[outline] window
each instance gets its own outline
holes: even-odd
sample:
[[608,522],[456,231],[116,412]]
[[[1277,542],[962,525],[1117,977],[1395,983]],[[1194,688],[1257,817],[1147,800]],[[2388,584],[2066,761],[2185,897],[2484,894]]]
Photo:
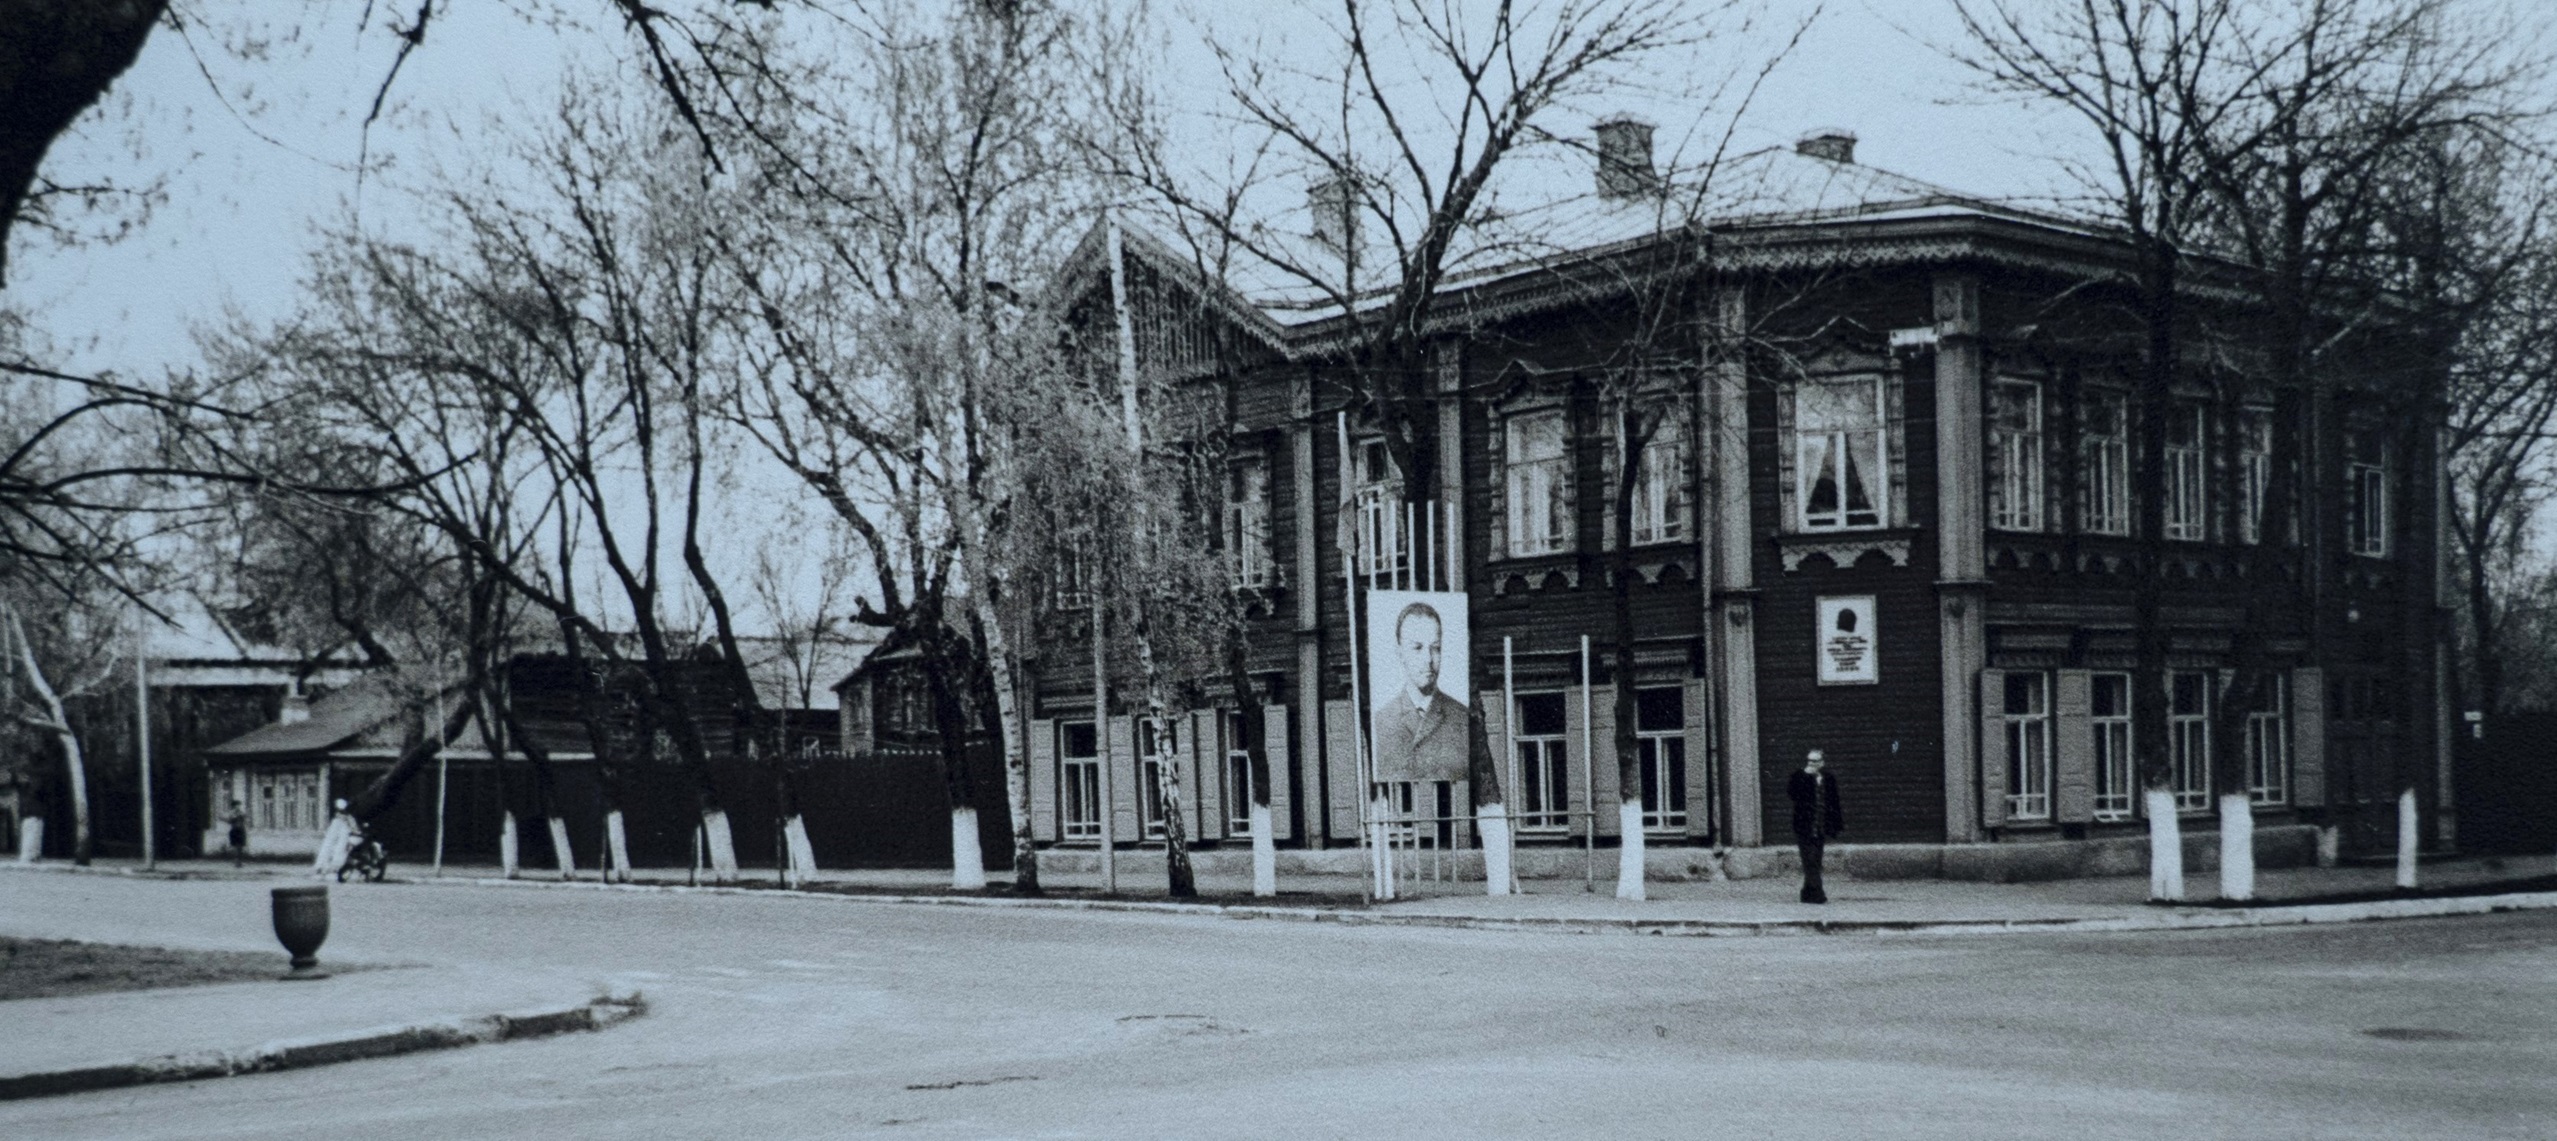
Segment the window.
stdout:
[[1520,782],[1520,825],[1522,829],[1559,830],[1569,827],[1569,765],[1566,738],[1565,696],[1560,693],[1522,694],[1516,698],[1517,724],[1516,744]]
[[2195,403],[2177,403],[2168,408],[2165,453],[2166,496],[2164,520],[2164,538],[2177,541],[2201,541],[2206,537],[2208,504],[2205,456],[2207,435],[2206,409]]
[[1690,498],[1689,459],[1684,409],[1673,403],[1650,410],[1646,417],[1655,424],[1642,450],[1639,476],[1633,490],[1631,542],[1636,546],[1683,541],[1689,537]]
[[2169,676],[2170,700],[2169,732],[2172,749],[2172,792],[2179,812],[2207,812],[2211,802],[2210,674],[2197,671],[2174,671]]
[[1403,476],[1383,438],[1370,438],[1357,443],[1354,450],[1355,501],[1360,549],[1358,565],[1363,574],[1383,574],[1401,570],[1408,565],[1411,548],[1410,527],[1405,523]]
[[1237,458],[1228,474],[1223,525],[1223,541],[1228,554],[1232,584],[1240,590],[1269,586],[1272,564],[1269,543],[1268,467],[1261,456]]
[[1999,380],[1992,387],[1988,462],[1989,524],[1994,529],[2036,532],[2044,528],[2044,470],[2041,385],[2030,381]]
[[2382,557],[2387,554],[2389,518],[2387,487],[2387,459],[2384,439],[2379,431],[2365,430],[2352,433],[2350,443],[2350,469],[2348,477],[2348,503],[2350,512],[2348,536],[2353,554]]
[[1568,428],[1564,410],[1557,409],[1511,416],[1504,421],[1508,554],[1521,557],[1572,550],[1575,525]]
[[1641,773],[1641,806],[1643,827],[1648,831],[1682,831],[1687,825],[1687,772],[1684,729],[1683,691],[1677,687],[1643,688],[1636,693],[1637,746]]
[[1241,836],[1250,834],[1251,818],[1250,810],[1255,799],[1251,777],[1250,756],[1246,748],[1245,723],[1242,713],[1230,712],[1224,715],[1227,771],[1226,796],[1229,835]]
[[326,817],[319,793],[319,777],[316,771],[298,772],[257,772],[250,777],[252,791],[249,809],[252,826],[260,830],[317,831],[325,827]]
[[1794,490],[1799,530],[1816,531],[1887,526],[1888,465],[1884,382],[1877,376],[1802,383],[1794,389]]
[[2267,687],[2261,706],[2247,715],[2245,747],[2250,802],[2257,805],[2282,805],[2288,802],[2290,757],[2288,723],[2287,678],[2277,674],[2267,677]]
[[2128,535],[2131,530],[2131,511],[2127,399],[2122,392],[2089,388],[2081,401],[2081,459],[2084,475],[2084,532],[2105,535]]
[[2008,766],[2006,812],[2010,819],[2049,819],[2052,814],[2052,775],[2051,707],[2048,678],[2042,673],[2010,672],[2004,676],[2003,710]]
[[1058,724],[1060,764],[1060,836],[1066,839],[1098,839],[1101,834],[1101,805],[1096,731],[1092,722]]
[[2091,676],[2091,728],[2093,737],[2091,755],[2095,787],[2093,812],[2097,820],[2116,821],[2131,819],[2136,801],[2132,752],[2131,679],[2128,673],[2096,673]]
[[2240,541],[2247,544],[2260,544],[2270,486],[2273,445],[2273,419],[2269,409],[2249,407],[2239,411],[2237,423],[2240,503],[2238,525]]
[[1088,562],[1078,542],[1069,541],[1059,545],[1056,551],[1051,582],[1054,604],[1058,610],[1077,610],[1087,608],[1091,600]]
[[1158,726],[1152,718],[1134,718],[1140,745],[1137,771],[1139,812],[1142,835],[1148,839],[1161,839],[1167,831],[1162,783],[1164,767],[1178,750],[1176,723],[1167,721]]

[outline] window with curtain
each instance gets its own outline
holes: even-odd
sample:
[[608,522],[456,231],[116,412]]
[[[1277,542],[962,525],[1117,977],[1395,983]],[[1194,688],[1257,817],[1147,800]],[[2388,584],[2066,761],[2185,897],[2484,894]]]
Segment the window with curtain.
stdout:
[[2164,536],[2171,541],[2200,541],[2206,538],[2208,503],[2206,465],[2208,428],[2205,408],[2198,403],[2178,402],[2168,409],[2165,452],[2166,496],[2164,519]]
[[2236,436],[2240,502],[2238,514],[2239,540],[2247,545],[2263,542],[2262,529],[2266,515],[2272,470],[2273,421],[2270,409],[2249,406],[2238,413]]
[[2081,424],[2080,444],[2083,496],[2083,528],[2087,533],[2103,535],[2129,535],[2131,530],[2130,458],[2127,396],[2117,390],[2087,389],[2080,402]]
[[2042,385],[2031,381],[2001,380],[1992,385],[1988,460],[1989,524],[1994,529],[2017,531],[2044,530],[2044,473]]
[[1689,538],[1690,503],[1689,453],[1685,418],[1674,404],[1648,410],[1644,418],[1654,424],[1639,461],[1639,474],[1633,489],[1631,543],[1636,546],[1684,541]]
[[1561,408],[1510,415],[1504,422],[1504,458],[1508,554],[1518,558],[1572,550],[1576,520],[1572,499],[1573,488],[1567,417]]
[[1880,377],[1870,376],[1803,382],[1794,387],[1793,400],[1795,525],[1799,531],[1823,531],[1881,527],[1889,524],[1889,474],[1884,381]]
[[1223,527],[1223,538],[1228,555],[1233,586],[1243,589],[1260,588],[1269,585],[1272,563],[1269,545],[1269,487],[1267,463],[1260,455],[1235,458],[1228,472]]

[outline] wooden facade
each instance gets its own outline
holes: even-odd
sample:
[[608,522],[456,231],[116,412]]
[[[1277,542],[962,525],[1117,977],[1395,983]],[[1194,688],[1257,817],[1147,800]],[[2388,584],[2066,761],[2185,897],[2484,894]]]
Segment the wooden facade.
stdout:
[[[1593,286],[1567,256],[1461,277],[1433,316],[1441,482],[1430,509],[1456,516],[1440,545],[1471,608],[1471,675],[1497,752],[1525,717],[1515,699],[1560,693],[1571,825],[1521,830],[1522,842],[1614,842],[1617,770],[1610,744],[1614,685],[1650,692],[1646,736],[1683,743],[1682,801],[1658,804],[1651,844],[1789,844],[1782,784],[1809,748],[1823,749],[1849,803],[1851,841],[1962,844],[2097,838],[2141,829],[2133,725],[2187,735],[2177,783],[2196,826],[2212,827],[2211,766],[2246,765],[2259,822],[2337,827],[2348,851],[2392,843],[2397,789],[2416,785],[2429,829],[2449,827],[2448,745],[2440,675],[2438,403],[2380,335],[2294,400],[2268,386],[2242,292],[2201,264],[2185,304],[2194,327],[2173,395],[2160,618],[2166,669],[2142,671],[2137,656],[2137,515],[2139,346],[2121,244],[2080,222],[1972,200],[1819,153],[1777,149],[1734,166],[1779,188],[1825,179],[1855,191],[1807,205],[1784,199],[1701,226],[1594,244],[1574,257],[1612,258],[1645,241],[1705,243],[1672,285]],[[1284,846],[1351,846],[1359,833],[1350,594],[1341,545],[1362,426],[1338,350],[1345,322],[1337,315],[1232,320],[1248,350],[1187,370],[1185,383],[1224,395],[1237,455],[1264,466],[1270,583],[1257,589],[1251,663],[1267,711],[1277,835]],[[1687,295],[1671,398],[1684,441],[1668,496],[1678,525],[1633,538],[1634,677],[1615,677],[1608,492],[1615,449],[1598,406],[1599,381],[1646,288]],[[1128,709],[1113,702],[1105,748],[1092,749],[1089,625],[1049,624],[1031,659],[1034,832],[1043,843],[1094,843],[1075,783],[1109,765],[1116,838],[1140,843],[1139,766]],[[1515,554],[1505,431],[1540,414],[1564,425],[1571,525],[1547,550]],[[1177,751],[1199,844],[1241,842],[1223,713],[1184,710]],[[1221,295],[1213,313],[1248,311],[1253,294],[1181,265],[1168,248],[1133,234],[1083,252]],[[1823,683],[1823,599],[1865,605],[1872,680]],[[2296,538],[2258,534],[2273,463],[2296,464]],[[1462,784],[1420,793],[1441,803],[1468,815]],[[2274,414],[2297,450],[2266,454]]]

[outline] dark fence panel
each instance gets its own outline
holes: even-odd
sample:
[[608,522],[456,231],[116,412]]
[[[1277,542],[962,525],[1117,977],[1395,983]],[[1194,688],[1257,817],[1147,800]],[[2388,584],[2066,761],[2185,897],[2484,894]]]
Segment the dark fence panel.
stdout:
[[2489,720],[2482,740],[2461,725],[2455,738],[2454,767],[2458,844],[2463,851],[2486,854],[2546,854],[2557,849],[2557,714],[2509,714]]

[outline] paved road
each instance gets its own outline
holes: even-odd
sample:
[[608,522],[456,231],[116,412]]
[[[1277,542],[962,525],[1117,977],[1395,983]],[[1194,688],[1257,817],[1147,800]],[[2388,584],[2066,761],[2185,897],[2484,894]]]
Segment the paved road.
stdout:
[[[2158,935],[1675,939],[1362,928],[1131,915],[882,906],[822,900],[386,884],[339,888],[330,956],[581,969],[640,981],[652,1013],[608,1032],[217,1081],[0,1105],[0,1137],[343,1138],[513,1137],[1712,1137],[2557,1137],[2557,913]],[[0,879],[0,932],[237,947],[265,946],[264,885],[15,874]]]

